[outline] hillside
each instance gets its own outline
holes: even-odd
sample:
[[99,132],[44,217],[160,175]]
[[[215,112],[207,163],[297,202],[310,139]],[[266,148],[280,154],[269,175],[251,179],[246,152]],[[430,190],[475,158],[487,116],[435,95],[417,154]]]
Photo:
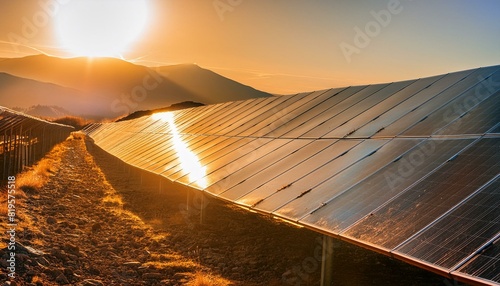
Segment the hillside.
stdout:
[[75,89],[67,88],[50,83],[41,82],[34,80],[19,77],[4,73],[0,73],[0,105],[11,108],[18,107],[22,108],[23,110],[36,105],[57,105],[67,110],[71,113],[76,115],[81,114],[80,107],[87,104],[91,110],[92,108],[92,102],[87,102],[83,93]]
[[194,107],[203,106],[203,105],[204,104],[195,102],[187,101],[188,102],[183,102],[171,105],[167,107],[160,108],[151,110],[143,110],[134,112],[128,115],[117,120],[115,121],[118,122],[123,121],[130,120],[153,114],[152,113],[173,111],[183,109]]
[[14,110],[33,116],[46,119],[53,119],[70,116],[71,116],[75,115],[73,114],[67,110],[61,107],[56,106],[40,105],[35,105],[28,108],[13,108]]
[[[198,97],[200,102],[209,103],[214,103],[211,98],[217,98],[218,102],[234,101],[237,94],[237,100],[242,100],[264,96],[262,92],[253,88],[227,78],[220,75],[214,72],[200,67],[194,64],[180,64],[182,65],[163,66],[155,69],[156,72],[178,85],[186,88],[186,90]],[[223,91],[222,93],[220,87],[224,87]],[[264,95],[269,96],[269,94]]]
[[[79,104],[80,112],[112,118],[139,110],[153,109],[185,101],[201,102],[205,104],[210,104],[259,97],[266,97],[271,95],[241,84],[210,71],[194,65],[180,65],[154,68],[150,68],[113,58],[72,58],[66,59],[51,57],[43,55],[35,55],[22,58],[0,59],[0,71],[16,76],[53,84],[76,90],[84,94],[86,100],[84,104]],[[51,104],[67,108],[57,100]],[[37,102],[30,105],[43,103]]]

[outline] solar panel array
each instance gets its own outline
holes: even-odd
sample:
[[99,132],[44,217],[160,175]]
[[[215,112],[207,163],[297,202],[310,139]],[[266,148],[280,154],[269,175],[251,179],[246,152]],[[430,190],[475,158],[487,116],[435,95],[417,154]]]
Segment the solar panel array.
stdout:
[[293,95],[223,103],[144,117],[136,120],[90,126],[86,131],[98,146],[127,163],[205,192],[219,198],[259,212],[272,215],[389,255],[462,281],[500,284],[499,258],[500,218],[500,66],[493,66],[408,81],[331,89]]
[[14,175],[22,170],[24,166],[29,166],[39,159],[56,144],[64,140],[73,131],[73,127],[49,122],[0,106],[0,171],[3,175],[1,180],[6,180],[7,176]]

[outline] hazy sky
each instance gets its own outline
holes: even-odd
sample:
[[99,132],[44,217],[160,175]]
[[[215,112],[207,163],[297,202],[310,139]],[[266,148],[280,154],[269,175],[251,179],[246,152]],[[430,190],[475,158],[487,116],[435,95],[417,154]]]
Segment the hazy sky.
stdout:
[[[145,4],[147,16],[140,33],[121,55],[126,59],[145,65],[165,65],[181,63],[194,63],[265,91],[280,93],[290,93],[357,84],[395,81],[432,75],[476,67],[500,64],[500,0],[445,0],[439,1],[383,0],[371,1],[334,0],[136,0]],[[18,57],[42,52],[53,56],[77,56],[76,52],[64,48],[60,35],[62,14],[80,0],[0,0],[0,57]],[[100,30],[109,30],[110,36],[103,39],[118,42],[116,27],[111,25],[114,15],[122,14],[120,4],[113,4],[115,12],[92,10],[111,15],[106,23],[99,22],[96,16],[82,16],[82,29],[97,25]],[[131,19],[143,11],[135,8],[135,14],[127,15]],[[69,33],[76,36],[81,34],[71,29]],[[8,42],[22,42],[23,47]],[[136,23],[133,19],[125,24]]]

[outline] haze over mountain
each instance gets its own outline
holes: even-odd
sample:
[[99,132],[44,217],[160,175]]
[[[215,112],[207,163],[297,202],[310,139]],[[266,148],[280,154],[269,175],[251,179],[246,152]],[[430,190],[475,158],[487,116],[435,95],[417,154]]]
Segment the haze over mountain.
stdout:
[[82,114],[80,107],[85,105],[92,109],[93,103],[86,100],[86,98],[82,92],[74,89],[63,87],[50,83],[41,82],[34,80],[22,78],[4,73],[0,73],[0,105],[11,108],[18,107],[25,109],[35,105],[43,105],[47,106],[56,104],[63,107],[68,110],[71,114],[78,115]]
[[[60,106],[73,112],[77,100],[78,114],[88,114],[106,117],[114,117],[130,113],[137,110],[152,109],[186,101],[192,101],[209,104],[260,97],[271,96],[269,94],[244,85],[192,64],[187,64],[154,68],[134,64],[114,58],[72,58],[66,59],[51,57],[43,55],[35,55],[22,58],[0,59],[0,72],[32,80],[29,86],[37,86],[31,90],[23,93],[18,92],[18,102],[5,104],[3,99],[3,105],[26,107],[39,104]],[[0,91],[8,98],[15,78],[11,76],[10,80],[0,82]],[[20,82],[16,82],[15,86],[24,86]],[[38,101],[44,97],[44,102]],[[20,105],[19,100],[24,104]],[[50,98],[50,103],[46,101]]]
[[20,108],[16,107],[12,109],[29,115],[46,119],[56,119],[64,117],[73,116],[75,115],[71,112],[63,108],[56,106],[39,105],[35,105],[28,108]]

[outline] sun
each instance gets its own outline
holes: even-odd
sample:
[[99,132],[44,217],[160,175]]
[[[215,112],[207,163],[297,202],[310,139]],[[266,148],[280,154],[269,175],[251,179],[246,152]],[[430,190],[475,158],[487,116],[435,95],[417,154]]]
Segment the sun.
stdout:
[[59,39],[64,50],[74,56],[101,57],[122,57],[131,43],[138,39],[147,24],[148,16],[148,9],[146,0],[72,0],[61,6],[56,18],[56,28]]

